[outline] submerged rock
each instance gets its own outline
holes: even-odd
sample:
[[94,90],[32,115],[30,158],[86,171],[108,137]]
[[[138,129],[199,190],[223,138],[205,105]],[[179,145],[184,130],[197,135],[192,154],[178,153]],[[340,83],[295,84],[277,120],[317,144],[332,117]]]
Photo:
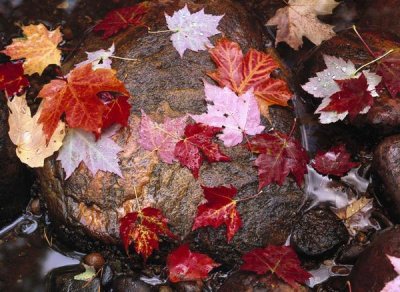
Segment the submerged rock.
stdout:
[[[38,171],[43,197],[46,202],[51,218],[59,225],[63,224],[105,242],[119,243],[118,220],[127,213],[149,205],[161,209],[169,221],[172,231],[182,238],[189,238],[197,248],[216,256],[218,261],[231,262],[237,260],[241,251],[268,244],[283,244],[288,236],[304,199],[303,193],[290,177],[282,187],[270,186],[264,189],[264,193],[256,199],[239,203],[238,208],[243,220],[243,227],[228,246],[225,236],[225,226],[216,230],[203,228],[191,234],[191,227],[199,205],[204,201],[200,185],[215,186],[233,184],[238,190],[238,199],[256,194],[258,185],[257,171],[252,164],[252,155],[242,146],[222,150],[233,159],[230,163],[203,164],[199,180],[195,180],[189,170],[177,164],[168,165],[160,162],[156,155],[140,148],[138,142],[138,133],[141,109],[158,121],[162,121],[165,116],[176,117],[189,113],[196,114],[205,112],[206,106],[202,79],[207,77],[205,72],[215,68],[208,53],[187,51],[182,59],[172,45],[167,34],[148,34],[144,28],[131,28],[106,41],[93,34],[85,41],[79,54],[65,66],[66,70],[85,58],[84,52],[107,48],[114,42],[117,56],[139,59],[137,62],[113,60],[113,66],[132,95],[132,112],[128,127],[120,130],[114,139],[124,150],[120,153],[120,165],[124,178],[100,171],[93,177],[82,163],[67,181],[59,163],[52,159],[48,160],[44,168]],[[226,37],[238,42],[244,50],[251,48],[264,49],[264,40],[262,27],[238,2],[225,0],[221,1],[187,1],[192,12],[204,7],[207,14],[224,15],[219,27]],[[165,7],[155,1],[148,15],[153,31],[165,29],[164,11],[169,14],[183,6],[186,1],[168,1]],[[274,129],[288,132],[293,121],[293,116],[289,108],[272,107],[270,111]],[[139,206],[135,203],[137,195]]]

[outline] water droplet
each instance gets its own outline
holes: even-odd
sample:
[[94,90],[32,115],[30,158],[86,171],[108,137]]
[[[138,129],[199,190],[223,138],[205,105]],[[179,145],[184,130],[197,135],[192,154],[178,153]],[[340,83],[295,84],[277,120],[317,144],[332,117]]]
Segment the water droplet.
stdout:
[[326,74],[329,76],[332,74],[329,72]]
[[321,80],[321,78],[316,79],[320,82]]
[[313,90],[316,91],[317,89],[317,87],[313,87]]
[[333,74],[332,79],[335,79],[337,77],[334,75]]
[[339,65],[338,67],[336,64],[335,69],[339,69]]
[[205,33],[200,33],[201,36],[205,35],[203,34]]
[[341,68],[342,72],[346,72],[347,70],[347,68],[343,67]]
[[322,86],[325,88],[328,86],[325,84]]
[[23,142],[25,143],[29,143],[31,140],[32,135],[31,134],[31,133],[27,131],[23,133],[22,138]]

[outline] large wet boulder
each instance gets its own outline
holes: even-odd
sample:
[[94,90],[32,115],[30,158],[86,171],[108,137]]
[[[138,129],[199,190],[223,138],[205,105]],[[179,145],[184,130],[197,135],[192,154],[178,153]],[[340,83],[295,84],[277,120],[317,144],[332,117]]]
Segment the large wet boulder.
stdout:
[[397,226],[392,229],[386,230],[375,235],[375,239],[359,257],[355,265],[352,270],[350,277],[352,292],[362,292],[366,291],[375,292],[381,291],[385,284],[395,278],[397,274],[386,255],[397,257],[400,257],[400,226]]
[[[204,113],[206,109],[202,79],[207,77],[205,72],[215,68],[208,53],[187,51],[182,59],[172,46],[168,34],[148,34],[145,28],[130,28],[106,41],[92,34],[84,43],[79,53],[63,68],[67,70],[85,58],[84,52],[107,48],[114,42],[117,56],[139,59],[135,62],[113,60],[113,66],[131,94],[132,111],[128,127],[120,130],[113,139],[124,149],[119,155],[123,178],[109,173],[99,172],[93,177],[84,165],[80,166],[70,178],[66,179],[60,164],[53,159],[48,160],[44,168],[38,171],[43,198],[46,202],[50,216],[58,225],[65,225],[76,232],[80,231],[104,242],[119,243],[118,220],[127,213],[142,207],[151,206],[161,209],[168,219],[172,230],[182,239],[188,238],[200,249],[208,252],[218,260],[228,262],[237,261],[241,251],[268,244],[283,244],[289,235],[304,200],[304,195],[291,178],[281,187],[273,185],[264,189],[264,193],[255,199],[239,203],[238,208],[243,220],[243,226],[230,244],[226,243],[225,226],[218,229],[204,228],[191,234],[191,229],[198,205],[204,201],[201,186],[233,185],[239,190],[237,197],[241,198],[256,194],[258,185],[257,171],[252,164],[252,155],[242,146],[222,150],[233,159],[230,163],[203,164],[199,180],[194,179],[190,171],[177,164],[170,165],[160,162],[156,154],[140,149],[138,142],[138,132],[141,109],[159,122],[166,117],[177,117],[188,113],[195,114]],[[225,36],[239,43],[245,51],[252,47],[263,51],[265,42],[262,23],[258,23],[240,4],[234,1],[159,1],[164,5],[154,1],[148,16],[153,31],[166,29],[164,11],[170,15],[188,3],[189,9],[195,11],[205,8],[205,12],[217,15],[226,14],[218,26]],[[275,129],[288,132],[293,122],[293,114],[289,108],[271,107],[271,120]],[[269,129],[269,124],[265,118],[263,122]]]

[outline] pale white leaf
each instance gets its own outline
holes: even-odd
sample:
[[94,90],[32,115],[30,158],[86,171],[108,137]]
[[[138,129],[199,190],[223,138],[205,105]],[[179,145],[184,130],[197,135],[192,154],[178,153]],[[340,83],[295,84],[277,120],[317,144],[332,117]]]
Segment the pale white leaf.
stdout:
[[114,42],[111,47],[106,50],[102,49],[92,52],[86,52],[87,56],[87,60],[86,60],[75,65],[76,68],[86,65],[91,63],[92,65],[93,70],[95,70],[101,68],[107,69],[111,69],[111,66],[112,62],[111,58],[114,54],[115,49]]

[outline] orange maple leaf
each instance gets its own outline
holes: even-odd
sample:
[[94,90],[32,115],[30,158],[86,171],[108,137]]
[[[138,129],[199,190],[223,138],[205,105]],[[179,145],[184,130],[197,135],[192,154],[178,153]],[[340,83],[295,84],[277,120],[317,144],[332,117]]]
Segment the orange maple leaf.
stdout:
[[102,91],[108,91],[117,92],[130,96],[124,85],[116,76],[116,71],[111,69],[99,69],[93,70],[91,64],[76,68],[71,71],[66,80],[53,80],[48,84],[43,87],[37,96],[44,99],[42,114],[39,119],[39,123],[43,123],[43,129],[48,140],[50,138],[57,126],[61,116],[65,113],[67,125],[72,128],[79,128],[97,134],[101,133],[103,122],[103,114],[106,108],[96,94]]
[[25,61],[23,65],[25,74],[31,75],[35,73],[42,74],[43,71],[48,65],[53,64],[60,65],[61,59],[61,52],[57,47],[62,40],[62,34],[59,27],[52,31],[49,31],[42,23],[37,25],[30,25],[22,27],[24,38],[15,38],[12,43],[1,52],[10,56],[12,60],[25,58]]
[[228,87],[240,95],[252,88],[254,89],[254,93],[258,100],[260,110],[263,115],[268,116],[268,106],[273,105],[288,106],[287,102],[291,99],[292,95],[285,81],[278,79],[271,78],[270,73],[279,67],[278,62],[270,55],[251,48],[246,55],[243,55],[240,45],[225,38],[223,38],[217,41],[215,48],[209,50],[212,59],[217,64],[217,70],[207,73],[209,77],[215,80],[219,85]]

